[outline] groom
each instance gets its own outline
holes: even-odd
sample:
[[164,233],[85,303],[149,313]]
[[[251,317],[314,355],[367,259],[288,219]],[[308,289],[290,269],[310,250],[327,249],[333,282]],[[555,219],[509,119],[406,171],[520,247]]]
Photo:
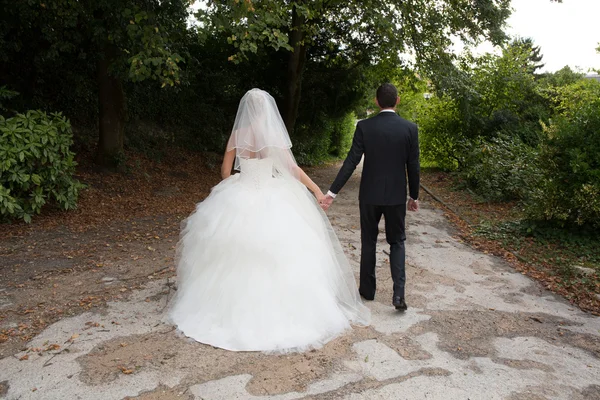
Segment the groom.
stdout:
[[[391,84],[387,83],[377,88],[376,101],[381,110],[376,116],[358,122],[355,132],[351,148],[336,178],[321,205],[326,211],[351,176],[364,154],[364,163],[360,186],[359,198],[361,233],[360,294],[366,300],[374,300],[376,288],[375,268],[378,225],[382,216],[385,220],[386,239],[390,246],[390,260],[393,283],[393,304],[397,310],[405,311],[407,307],[405,300],[405,219],[407,206],[409,211],[418,211],[419,179],[419,150],[417,125],[402,118],[395,113],[395,108],[399,101],[397,89]],[[410,197],[407,205],[407,175]]]

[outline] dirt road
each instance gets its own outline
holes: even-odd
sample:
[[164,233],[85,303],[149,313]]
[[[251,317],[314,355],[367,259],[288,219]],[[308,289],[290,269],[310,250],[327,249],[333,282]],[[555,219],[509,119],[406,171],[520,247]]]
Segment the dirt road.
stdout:
[[[234,353],[199,344],[182,337],[161,319],[168,296],[172,295],[172,271],[168,270],[174,239],[158,235],[154,247],[162,252],[160,257],[147,258],[129,266],[133,275],[150,275],[133,287],[125,285],[115,260],[115,270],[93,269],[94,282],[107,288],[126,288],[123,298],[110,301],[106,306],[73,315],[60,317],[23,347],[2,355],[0,362],[0,397],[8,399],[235,399],[462,399],[499,399],[522,400],[561,399],[600,399],[600,319],[584,313],[550,293],[497,258],[473,250],[458,239],[443,214],[424,198],[421,211],[408,217],[407,262],[407,313],[397,313],[391,305],[392,287],[384,235],[380,237],[378,256],[378,290],[375,301],[367,303],[373,314],[372,327],[356,329],[326,345],[323,349],[303,354],[276,356],[253,353]],[[357,205],[358,176],[354,176],[328,213],[357,274],[360,246]],[[326,187],[336,173],[335,167],[314,171],[314,179]],[[0,306],[17,308],[27,297],[10,294]],[[68,259],[48,257],[47,263],[69,263]],[[79,275],[72,279],[74,284],[83,278]],[[8,288],[0,288],[4,292],[13,292]]]

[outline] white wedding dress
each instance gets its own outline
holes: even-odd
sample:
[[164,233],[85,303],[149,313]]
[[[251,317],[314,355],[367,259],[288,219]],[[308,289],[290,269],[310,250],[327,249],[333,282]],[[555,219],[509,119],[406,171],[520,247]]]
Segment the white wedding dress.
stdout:
[[185,335],[203,343],[230,350],[279,352],[302,351],[320,347],[349,328],[351,323],[368,325],[370,312],[360,301],[351,269],[328,220],[306,188],[298,182],[275,177],[272,159],[239,159],[241,173],[231,176],[220,183],[185,222],[178,248],[178,289],[169,312],[170,319]]

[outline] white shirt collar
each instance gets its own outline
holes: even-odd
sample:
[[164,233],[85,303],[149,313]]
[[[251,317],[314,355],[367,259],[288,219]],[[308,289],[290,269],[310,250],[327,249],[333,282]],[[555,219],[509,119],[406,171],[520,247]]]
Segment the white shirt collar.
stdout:
[[380,110],[380,113],[386,112],[390,112],[395,113],[395,111],[393,110],[387,109],[383,109],[385,110]]

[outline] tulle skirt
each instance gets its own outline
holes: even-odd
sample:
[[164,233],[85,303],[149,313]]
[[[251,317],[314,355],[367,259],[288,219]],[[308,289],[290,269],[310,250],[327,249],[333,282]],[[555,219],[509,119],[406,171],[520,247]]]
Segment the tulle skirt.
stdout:
[[266,187],[254,188],[241,182],[237,174],[218,184],[206,200],[198,204],[195,211],[183,224],[182,235],[177,250],[177,291],[169,311],[169,318],[185,335],[203,343],[230,350],[279,352],[302,351],[320,347],[349,328],[351,323],[365,325],[369,323],[370,313],[360,300],[352,272],[328,220],[305,188],[283,179],[271,179]]

